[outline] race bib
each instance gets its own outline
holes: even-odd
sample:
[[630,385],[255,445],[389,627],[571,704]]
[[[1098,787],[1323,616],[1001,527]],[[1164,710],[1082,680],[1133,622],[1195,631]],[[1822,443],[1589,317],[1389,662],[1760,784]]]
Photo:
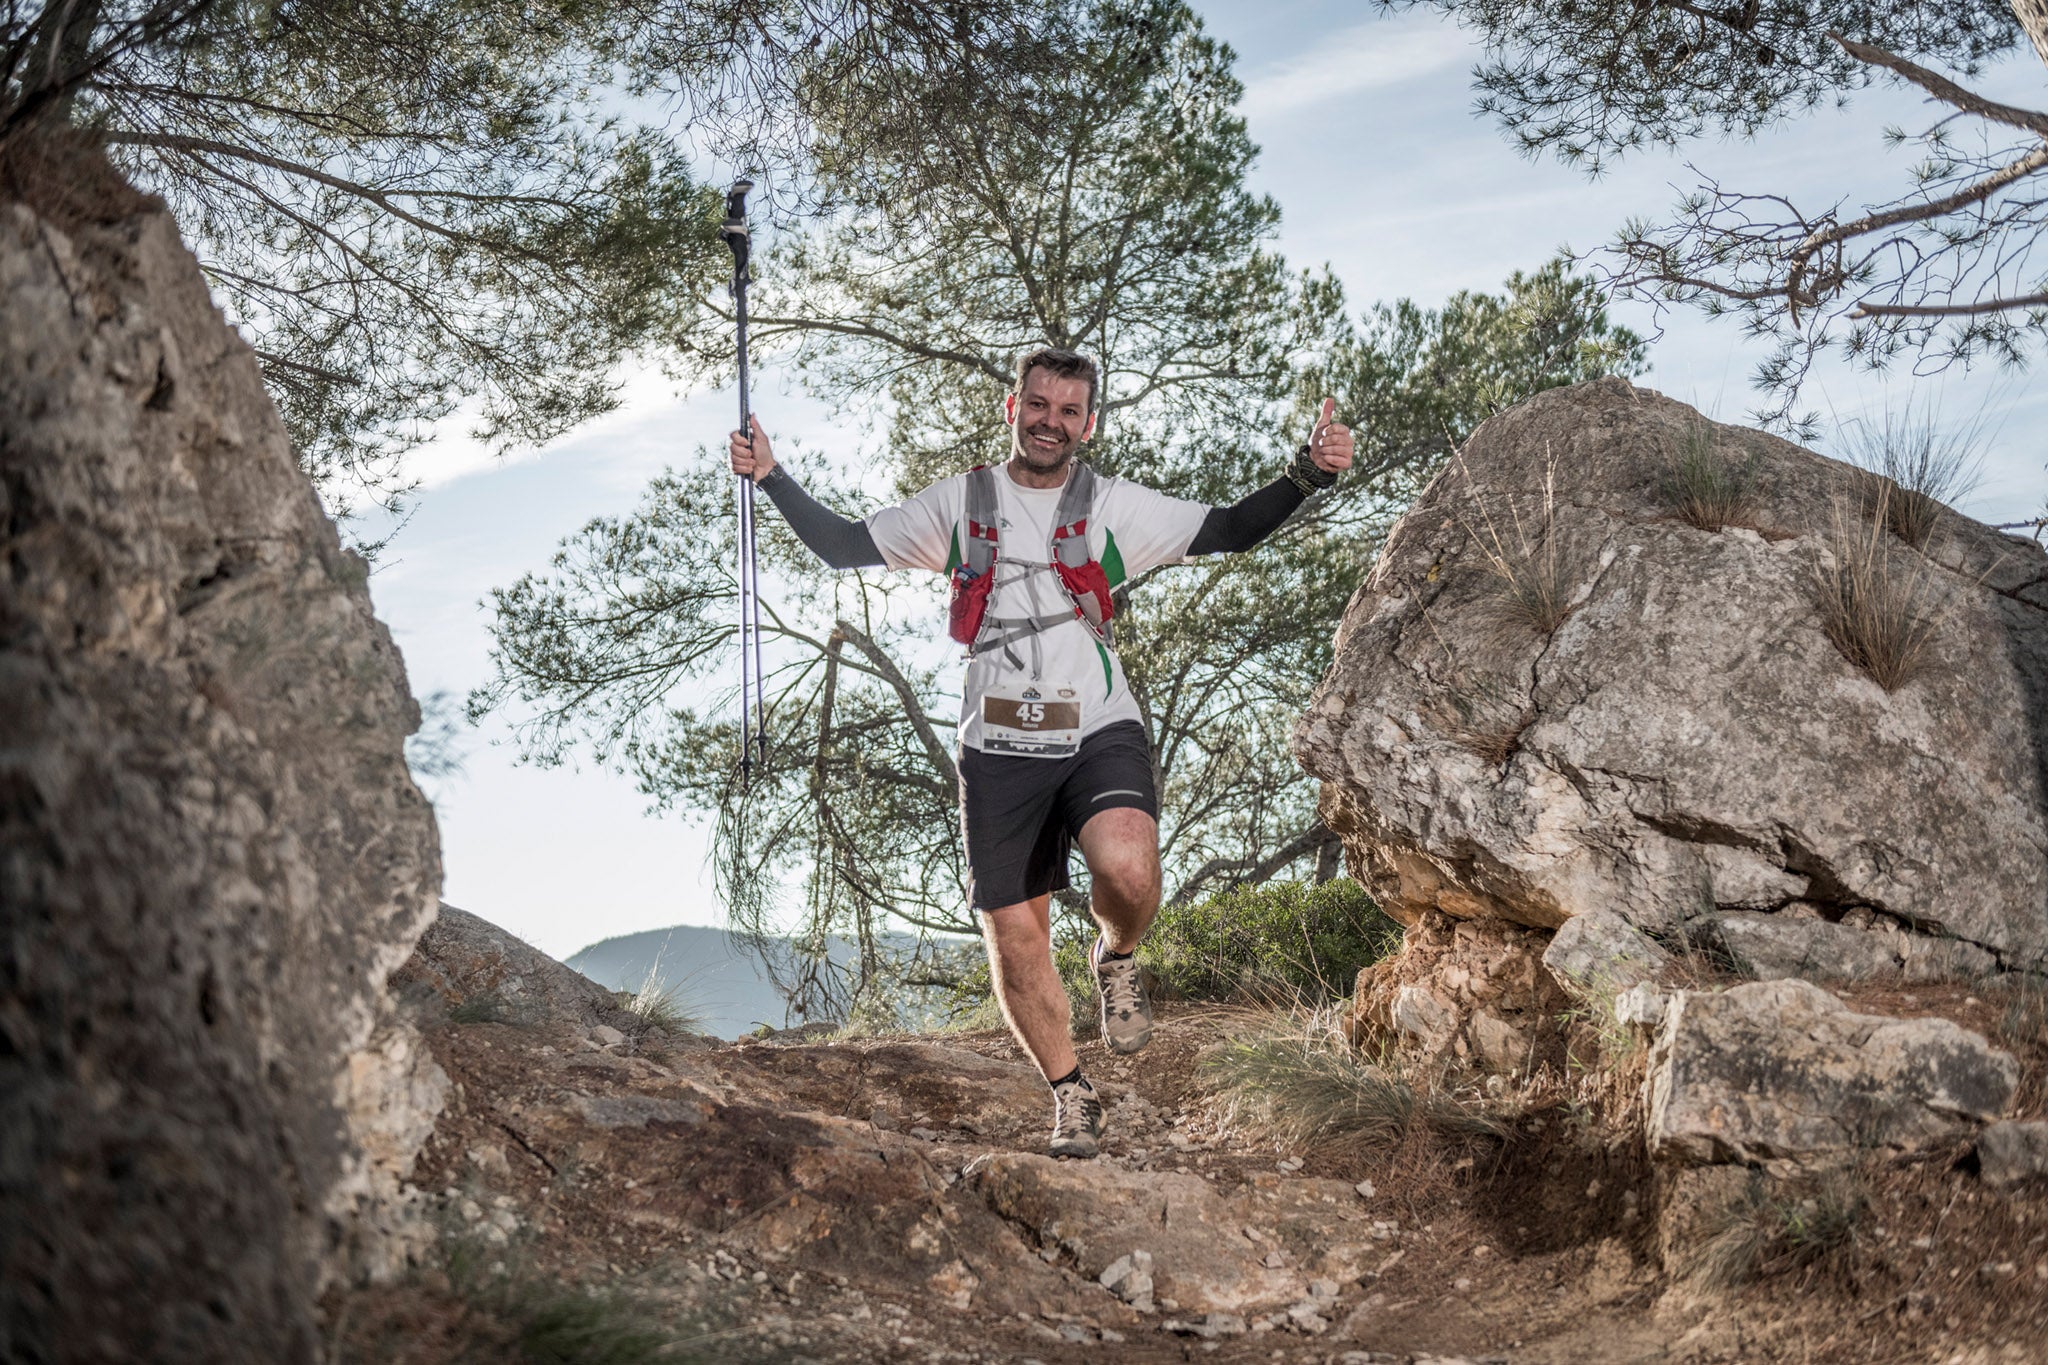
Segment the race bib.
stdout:
[[1082,724],[1081,690],[1071,683],[1021,682],[991,685],[982,696],[981,750],[986,753],[1055,758],[1069,757],[1079,750]]

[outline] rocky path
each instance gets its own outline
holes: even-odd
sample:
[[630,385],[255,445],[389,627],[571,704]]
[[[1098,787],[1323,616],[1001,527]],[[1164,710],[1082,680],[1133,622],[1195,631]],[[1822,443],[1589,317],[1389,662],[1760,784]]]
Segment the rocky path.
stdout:
[[[1979,1362],[2035,1360],[2048,1287],[2048,1233],[2030,1221],[2040,1201],[1993,1197],[1945,1156],[1918,1161],[1866,1191],[1846,1252],[1737,1293],[1696,1290],[1662,1270],[1675,1224],[1652,1207],[1658,1183],[1627,1136],[1601,1128],[1579,1094],[1495,1098],[1515,1118],[1511,1141],[1460,1146],[1412,1140],[1395,1149],[1293,1150],[1254,1138],[1205,1087],[1198,1058],[1253,1018],[1221,1007],[1165,1007],[1154,1042],[1134,1059],[1082,1048],[1111,1120],[1105,1155],[1089,1163],[1042,1156],[1050,1115],[1046,1089],[1001,1032],[849,1040],[799,1032],[723,1045],[647,1029],[567,968],[496,947],[487,924],[450,912],[423,945],[409,989],[427,1045],[452,1084],[414,1175],[449,1268],[329,1301],[340,1360],[422,1365],[468,1360],[799,1362],[1442,1362]],[[518,1348],[550,1313],[587,1327],[591,1301],[666,1346],[640,1354]],[[569,1289],[584,1309],[549,1306]]]
[[[1111,1114],[1107,1152],[1098,1162],[1058,1162],[1040,1155],[1049,1118],[1045,1089],[1004,1036],[664,1045],[596,1028],[509,1022],[444,1023],[428,1031],[431,1047],[456,1084],[417,1176],[449,1241],[482,1266],[534,1284],[591,1283],[632,1296],[705,1361],[929,1361],[1560,1361],[1715,1358],[1683,1347],[1684,1325],[1631,1326],[1647,1280],[1622,1240],[1560,1236],[1537,1202],[1481,1208],[1459,1191],[1457,1171],[1420,1171],[1414,1187],[1360,1177],[1328,1155],[1255,1144],[1221,1126],[1197,1083],[1196,1055],[1242,1017],[1198,1010],[1166,1014],[1152,1047],[1132,1060],[1085,1055]],[[383,1359],[445,1360],[448,1284],[431,1275],[377,1341]],[[1594,1186],[1581,1203],[1606,1208]]]

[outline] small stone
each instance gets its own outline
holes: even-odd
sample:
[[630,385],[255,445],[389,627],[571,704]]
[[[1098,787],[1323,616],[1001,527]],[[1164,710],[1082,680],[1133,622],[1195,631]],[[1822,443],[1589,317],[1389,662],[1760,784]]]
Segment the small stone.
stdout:
[[466,1155],[470,1163],[486,1174],[502,1178],[510,1175],[509,1164],[502,1146],[494,1143],[481,1143],[468,1149]]
[[1270,1269],[1282,1268],[1285,1264],[1286,1258],[1282,1252],[1275,1250],[1267,1253],[1263,1260],[1263,1264]]
[[1354,1189],[1361,1198],[1370,1199],[1375,1197],[1376,1189],[1373,1182],[1369,1179],[1358,1182]]
[[1331,1300],[1337,1298],[1340,1292],[1340,1286],[1335,1280],[1327,1279],[1317,1279],[1310,1282],[1309,1291],[1312,1297],[1319,1300]]
[[1290,1306],[1284,1319],[1278,1321],[1275,1325],[1285,1325],[1312,1335],[1320,1335],[1329,1329],[1331,1323],[1321,1313],[1320,1305],[1310,1300],[1302,1300]]
[[1476,1260],[1485,1260],[1491,1258],[1494,1253],[1491,1246],[1483,1243],[1473,1247],[1470,1253],[1471,1257]]
[[920,1126],[909,1129],[911,1137],[927,1142],[937,1142],[941,1135],[936,1131],[927,1127]]
[[1468,1277],[1459,1277],[1454,1282],[1453,1288],[1458,1292],[1463,1293],[1469,1291],[1474,1283],[1472,1279]]
[[626,1042],[626,1035],[621,1031],[609,1025],[601,1024],[591,1028],[590,1037],[602,1046],[616,1046]]

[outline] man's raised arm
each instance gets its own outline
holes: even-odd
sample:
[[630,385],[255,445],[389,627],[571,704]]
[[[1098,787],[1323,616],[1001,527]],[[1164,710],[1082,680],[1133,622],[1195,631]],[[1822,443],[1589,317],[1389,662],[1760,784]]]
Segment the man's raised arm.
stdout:
[[864,521],[843,517],[817,502],[774,460],[768,439],[757,417],[751,417],[751,440],[736,431],[731,433],[729,454],[733,473],[752,478],[761,490],[767,493],[801,541],[833,569],[883,566],[886,562]]
[[1186,551],[1191,556],[1249,550],[1277,529],[1312,492],[1335,484],[1338,474],[1353,462],[1353,438],[1349,428],[1334,421],[1335,400],[1327,397],[1309,441],[1290,461],[1284,474],[1229,507],[1211,508]]

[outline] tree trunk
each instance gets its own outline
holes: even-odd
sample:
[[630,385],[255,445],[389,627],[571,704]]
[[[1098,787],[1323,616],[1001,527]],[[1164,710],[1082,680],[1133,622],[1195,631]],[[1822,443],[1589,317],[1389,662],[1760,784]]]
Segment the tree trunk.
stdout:
[[1341,841],[1331,833],[1318,847],[1314,877],[1315,885],[1322,885],[1341,875],[1343,870]]
[[89,55],[92,36],[101,16],[101,0],[65,0],[44,12],[42,30],[26,64],[24,105],[33,101],[48,100],[45,117],[60,123],[69,122],[77,88]]
[[2048,0],[2009,0],[2010,7],[2044,65],[2048,65]]

